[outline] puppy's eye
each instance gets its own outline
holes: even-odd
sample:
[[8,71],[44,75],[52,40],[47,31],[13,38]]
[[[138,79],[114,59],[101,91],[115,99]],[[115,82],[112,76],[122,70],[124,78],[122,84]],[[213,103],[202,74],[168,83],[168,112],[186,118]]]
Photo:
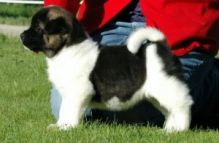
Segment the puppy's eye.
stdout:
[[37,33],[43,34],[43,30],[39,27],[36,27],[35,30]]
[[49,21],[45,27],[45,29],[46,33],[51,34],[64,34],[68,32],[69,30],[68,31],[68,26],[65,21],[65,19],[64,19],[60,17],[61,18],[54,19]]

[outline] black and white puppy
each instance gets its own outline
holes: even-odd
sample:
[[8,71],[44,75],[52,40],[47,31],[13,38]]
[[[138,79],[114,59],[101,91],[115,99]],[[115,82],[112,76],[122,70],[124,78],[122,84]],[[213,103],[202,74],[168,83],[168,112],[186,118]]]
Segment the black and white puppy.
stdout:
[[75,18],[69,12],[57,7],[50,7],[42,9],[33,16],[30,28],[20,35],[24,45],[34,52],[41,52],[45,53],[48,66],[48,75],[52,85],[51,97],[52,111],[58,122],[54,125],[61,129],[66,129],[77,126],[83,116],[84,112],[87,107],[114,110],[125,110],[131,107],[140,101],[146,99],[152,103],[162,112],[165,117],[164,127],[168,132],[177,131],[183,131],[189,128],[190,122],[190,109],[193,102],[189,94],[189,90],[183,80],[181,69],[179,62],[171,53],[166,43],[164,35],[159,31],[153,28],[142,28],[135,31],[129,38],[127,42],[127,46],[108,46],[100,45],[86,36],[86,33]]

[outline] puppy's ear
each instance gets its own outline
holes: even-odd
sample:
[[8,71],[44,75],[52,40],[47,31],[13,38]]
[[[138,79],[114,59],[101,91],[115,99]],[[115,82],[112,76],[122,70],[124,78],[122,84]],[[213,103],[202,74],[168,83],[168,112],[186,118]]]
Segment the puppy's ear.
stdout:
[[63,34],[68,32],[69,30],[69,28],[64,18],[60,17],[59,18],[52,20],[48,22],[45,28],[45,30],[47,34],[58,34],[63,33]]
[[83,28],[76,18],[73,18],[72,21],[72,31],[71,38],[72,42],[77,43],[79,43],[87,38],[87,37]]

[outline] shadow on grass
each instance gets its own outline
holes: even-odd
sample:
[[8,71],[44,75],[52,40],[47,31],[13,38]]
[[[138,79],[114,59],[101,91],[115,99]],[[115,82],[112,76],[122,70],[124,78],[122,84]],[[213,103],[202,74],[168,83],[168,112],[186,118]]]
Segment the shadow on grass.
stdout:
[[[85,120],[90,122],[97,121],[104,124],[115,124],[113,123],[119,124],[143,126],[147,126],[163,128],[164,118],[162,114],[154,108],[152,106],[150,107],[145,108],[145,102],[142,102],[142,103],[136,106],[132,109],[127,111],[117,112],[106,111],[98,110],[92,110],[92,114],[85,116]],[[215,130],[219,130],[219,115],[215,114],[214,116],[206,115],[193,115],[191,125],[191,129],[203,129],[210,130],[208,129]],[[140,109],[142,110],[140,112],[139,108]]]
[[[163,123],[159,122],[160,123],[153,122],[155,121],[150,121],[142,122],[138,121],[138,122],[121,120],[114,119],[114,120],[107,118],[103,118],[99,117],[101,118],[86,118],[85,121],[92,122],[98,122],[102,124],[108,124],[108,125],[112,124],[127,125],[142,126],[146,126],[162,128],[163,127]],[[216,117],[197,117],[199,118],[194,118],[191,124],[191,125],[190,129],[194,129],[211,130],[219,130],[219,117],[215,118]]]

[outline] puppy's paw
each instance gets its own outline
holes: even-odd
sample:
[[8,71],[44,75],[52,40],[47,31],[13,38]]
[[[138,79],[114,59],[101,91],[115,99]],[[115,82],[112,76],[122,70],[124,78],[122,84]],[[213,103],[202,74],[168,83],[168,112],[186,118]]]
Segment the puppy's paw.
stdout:
[[188,128],[184,126],[177,123],[172,123],[168,122],[167,124],[166,122],[164,129],[167,133],[180,132],[186,131]]
[[64,131],[69,130],[74,128],[76,127],[70,124],[50,124],[47,128],[47,129],[52,130],[63,130]]
[[74,128],[76,127],[70,124],[60,124],[62,125],[58,125],[59,130],[60,130],[66,131]]
[[176,113],[175,114],[171,114],[167,117],[164,128],[166,132],[170,133],[175,132],[180,132],[185,131],[189,129],[190,121],[190,116],[188,114]]

